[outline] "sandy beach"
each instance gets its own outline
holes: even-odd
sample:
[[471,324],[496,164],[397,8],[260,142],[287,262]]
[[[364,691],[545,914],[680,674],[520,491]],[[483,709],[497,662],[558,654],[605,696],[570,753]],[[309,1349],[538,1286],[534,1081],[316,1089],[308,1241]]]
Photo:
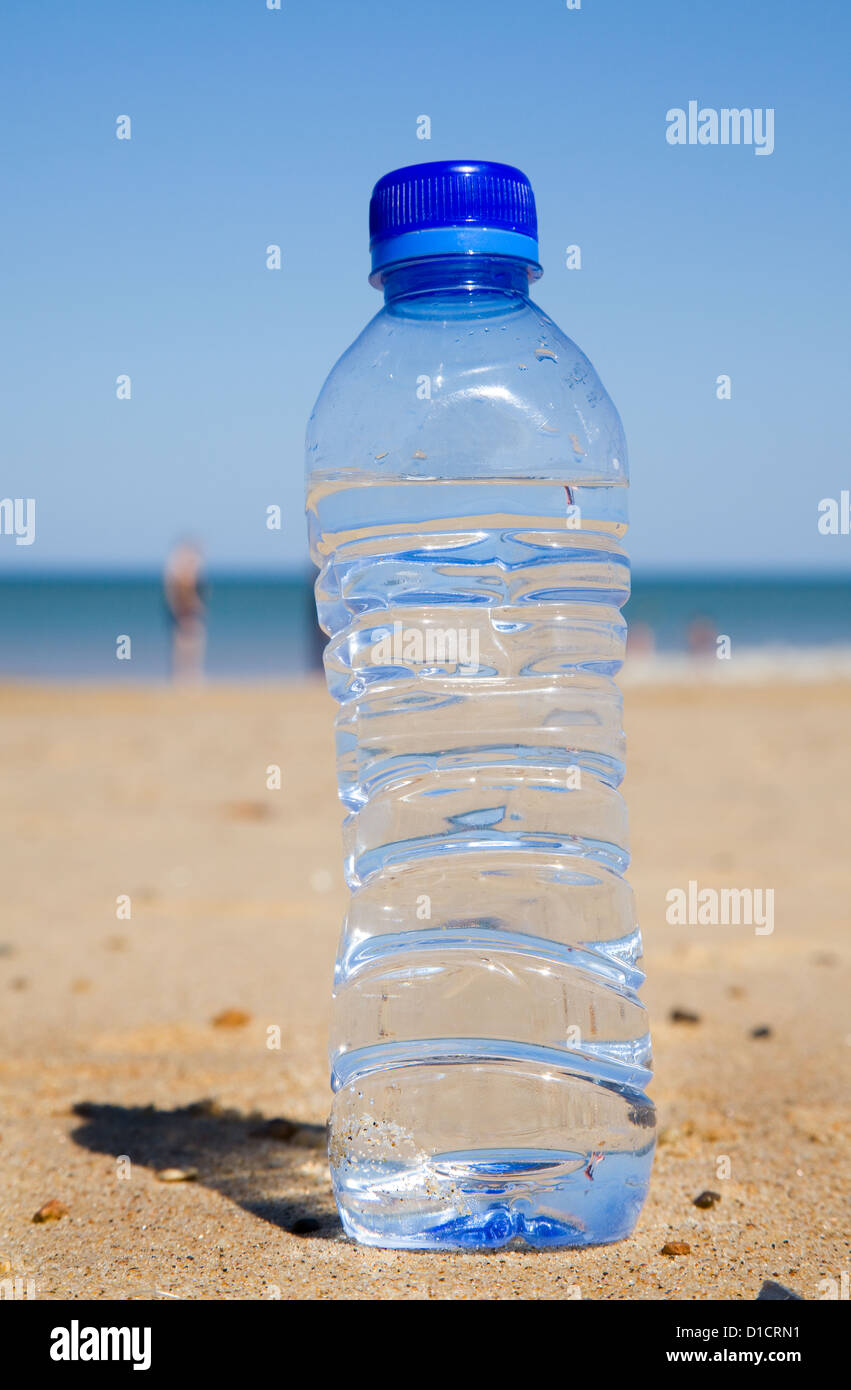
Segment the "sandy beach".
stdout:
[[[851,1266],[847,1228],[851,1054],[848,817],[851,775],[848,683],[637,685],[627,693],[632,871],[644,937],[661,1137],[648,1202],[632,1239],[586,1251],[413,1254],[360,1249],[343,1237],[330,1192],[323,1131],[329,1103],[326,1037],[333,957],[345,901],[332,745],[333,707],[319,680],[272,687],[213,687],[197,690],[8,686],[0,691],[3,924],[0,934],[0,996],[2,1000],[0,1277],[23,1280],[38,1298],[319,1299],[754,1299],[767,1278],[816,1300]],[[704,887],[774,889],[774,931],[759,935],[752,925],[671,926],[665,895],[692,882]],[[32,1220],[50,1200],[68,1209],[59,1219]],[[706,1188],[722,1199],[707,1210],[692,1202]],[[166,1182],[156,1175],[171,1168],[196,1177]],[[281,767],[281,788],[267,789],[268,768]],[[691,1247],[688,1255],[662,1255],[671,1241]]]

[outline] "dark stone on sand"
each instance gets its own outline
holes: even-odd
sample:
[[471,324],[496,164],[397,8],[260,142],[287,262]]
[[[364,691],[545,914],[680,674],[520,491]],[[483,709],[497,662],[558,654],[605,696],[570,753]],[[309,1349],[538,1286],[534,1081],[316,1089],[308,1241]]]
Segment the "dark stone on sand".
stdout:
[[783,1301],[805,1301],[801,1295],[772,1280],[765,1280],[762,1285],[756,1301],[768,1300]]
[[693,1199],[693,1205],[702,1209],[707,1209],[712,1207],[721,1200],[721,1194],[711,1190],[704,1190]]
[[767,1024],[751,1029],[751,1037],[755,1039],[771,1037],[773,1030]]
[[671,1011],[669,1016],[672,1023],[681,1023],[696,1024],[701,1021],[700,1015],[692,1011],[680,1008],[676,1008]]

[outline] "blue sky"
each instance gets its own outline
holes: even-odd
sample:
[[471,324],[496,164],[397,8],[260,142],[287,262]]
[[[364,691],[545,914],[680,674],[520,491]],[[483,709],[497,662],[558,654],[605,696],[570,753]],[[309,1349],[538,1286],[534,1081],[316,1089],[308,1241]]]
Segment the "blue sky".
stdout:
[[[128,0],[121,4],[5,1],[2,42],[2,140],[7,208],[1,240],[6,329],[2,354],[3,463],[0,496],[36,497],[36,543],[23,547],[0,535],[0,569],[24,573],[47,569],[154,568],[181,532],[201,537],[212,569],[285,569],[305,565],[302,434],[324,374],[381,303],[367,283],[367,204],[374,180],[396,165],[441,158],[490,158],[519,165],[531,178],[537,197],[545,273],[535,297],[593,360],[625,420],[632,470],[630,547],[636,571],[849,570],[851,538],[818,533],[818,501],[851,486],[846,409],[849,361],[848,56],[851,7],[839,2],[582,0],[579,12],[559,0],[430,0],[430,4],[294,4],[270,11],[263,0]],[[665,112],[693,100],[707,107],[774,108],[776,149],[668,145]],[[269,503],[283,506],[283,531],[264,528]],[[564,268],[564,247],[582,246],[582,271]],[[266,270],[265,247],[282,245],[282,270]],[[115,378],[131,375],[132,400],[116,400]],[[116,117],[131,116],[132,140],[115,139]],[[730,374],[732,399],[716,400],[716,377]],[[417,116],[430,116],[432,139],[417,140]]]

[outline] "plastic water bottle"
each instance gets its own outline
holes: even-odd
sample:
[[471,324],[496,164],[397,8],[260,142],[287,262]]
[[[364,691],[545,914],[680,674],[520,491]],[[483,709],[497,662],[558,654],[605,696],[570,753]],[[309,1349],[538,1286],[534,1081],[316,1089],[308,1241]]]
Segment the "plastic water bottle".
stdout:
[[626,528],[627,455],[619,416],[588,359],[529,298],[529,283],[539,277],[536,210],[529,181],[515,167],[483,162],[442,162],[397,169],[375,185],[370,210],[372,284],[384,291],[384,305],[331,371],[309,421],[307,443],[308,516],[329,687],[337,702],[338,769],[350,903],[336,963],[331,1052],[333,1103],[329,1149],[336,1200],[346,1232],[366,1244],[407,1248],[584,1245],[615,1240],[630,1233],[647,1193],[656,1117],[647,1095],[651,1041],[639,997],[641,944],[628,883],[621,697],[613,680],[623,659],[629,566],[621,544]]

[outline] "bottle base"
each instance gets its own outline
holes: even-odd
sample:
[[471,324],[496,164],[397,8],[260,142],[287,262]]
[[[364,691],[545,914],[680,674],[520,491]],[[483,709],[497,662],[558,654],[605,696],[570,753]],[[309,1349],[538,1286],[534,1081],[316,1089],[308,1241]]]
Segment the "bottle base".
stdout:
[[654,1149],[652,1143],[639,1151],[584,1154],[543,1150],[484,1150],[438,1154],[416,1165],[386,1163],[345,1166],[345,1176],[331,1168],[334,1191],[345,1233],[364,1245],[403,1249],[497,1249],[510,1245],[536,1249],[591,1246],[620,1240],[631,1234],[646,1196]]

